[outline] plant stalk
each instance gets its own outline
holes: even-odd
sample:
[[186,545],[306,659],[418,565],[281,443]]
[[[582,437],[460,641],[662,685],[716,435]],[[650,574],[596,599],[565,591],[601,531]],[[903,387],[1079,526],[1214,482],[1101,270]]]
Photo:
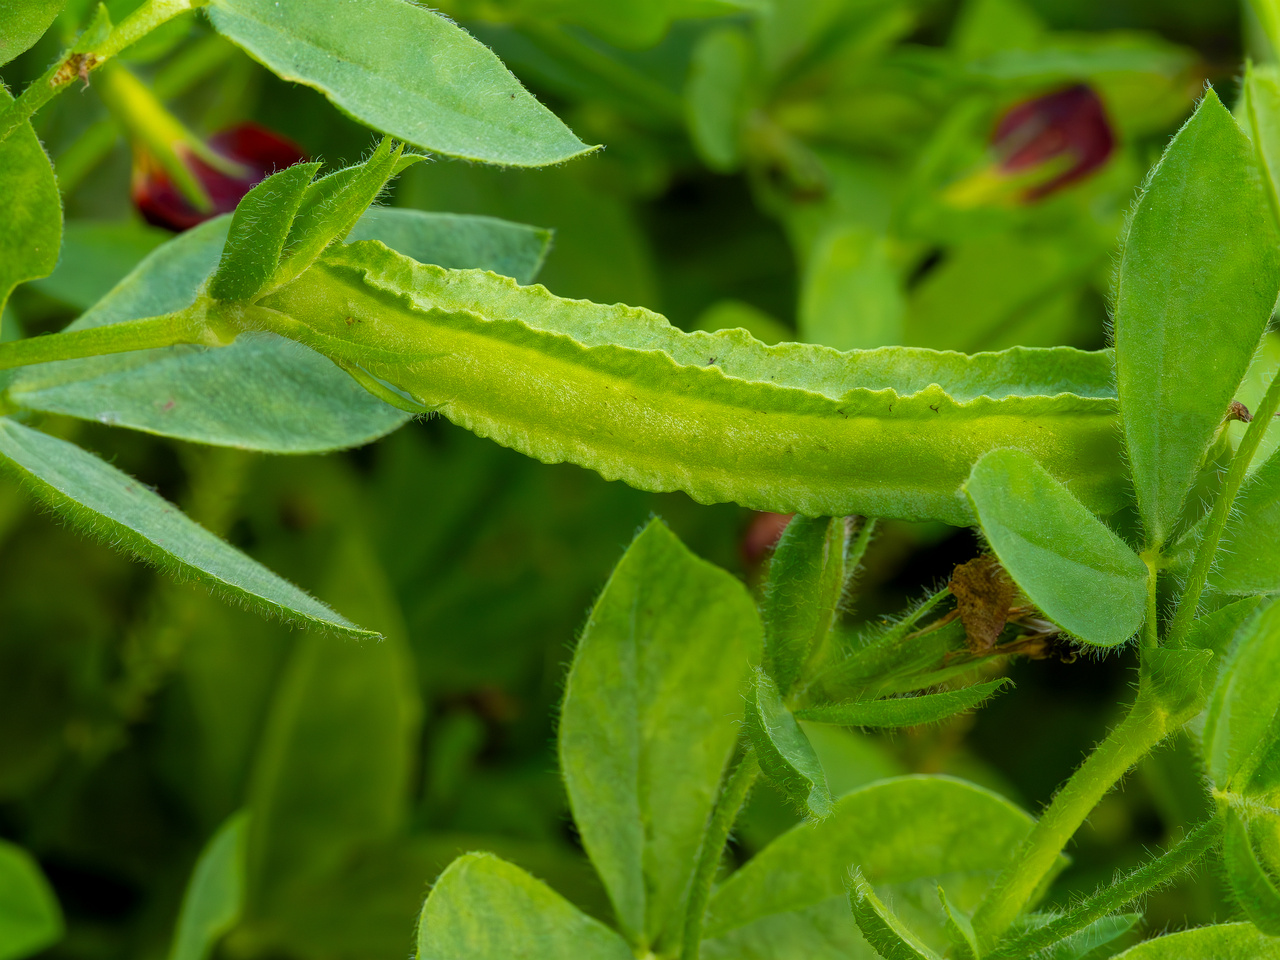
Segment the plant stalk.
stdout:
[[999,945],[993,950],[983,955],[983,960],[1020,960],[1033,955],[1138,899],[1151,890],[1168,882],[1195,865],[1203,855],[1216,846],[1222,834],[1223,824],[1221,819],[1216,817],[1199,825],[1163,854],[1116,881],[1100,888],[1094,895],[1067,912],[1046,924]]
[[680,960],[698,960],[705,912],[724,848],[733,825],[760,771],[759,764],[754,747],[748,746],[741,760],[723,787],[705,831],[692,881],[683,931]]
[[1177,647],[1182,645],[1194,621],[1224,530],[1249,467],[1267,429],[1280,407],[1280,372],[1278,372],[1254,414],[1232,459],[1221,489],[1211,511],[1184,590],[1167,636],[1167,645]]
[[975,931],[983,948],[988,950],[1009,927],[1031,899],[1072,837],[1101,799],[1130,769],[1169,733],[1167,715],[1140,695],[1127,715],[1106,737],[1056,795],[980,905],[973,918]]
[[187,310],[173,314],[30,338],[0,344],[0,370],[42,363],[83,358],[184,344],[214,345],[208,332],[196,322]]

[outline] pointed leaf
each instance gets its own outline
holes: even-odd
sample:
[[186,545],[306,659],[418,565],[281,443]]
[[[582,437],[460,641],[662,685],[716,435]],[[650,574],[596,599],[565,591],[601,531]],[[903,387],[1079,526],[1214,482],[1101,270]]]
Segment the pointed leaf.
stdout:
[[63,920],[57,899],[36,862],[24,849],[0,839],[0,960],[19,960],[42,951],[60,940],[64,934]]
[[[1261,932],[1273,937],[1280,937],[1280,887],[1259,861],[1250,838],[1250,824],[1233,808],[1225,812],[1226,824],[1223,845],[1223,859],[1234,898],[1246,915]],[[1264,817],[1272,822],[1267,825],[1273,831],[1277,829],[1275,813]]]
[[[30,123],[24,123],[0,143],[0,196],[4,197],[4,212],[0,219],[0,311],[4,306],[14,287],[21,282],[50,275],[57,264],[61,239],[62,219],[61,201],[51,164]],[[0,111],[14,101],[0,83]],[[5,26],[0,21],[0,50],[7,41]]]
[[1147,569],[1143,560],[1028,454],[1012,450],[998,450],[985,455],[974,467],[965,489],[984,533],[1000,561],[1031,601],[1052,621],[1088,645],[1107,647],[1125,643],[1140,627],[1145,615]]
[[1007,677],[997,680],[975,684],[961,689],[908,697],[823,704],[796,709],[795,716],[807,721],[854,726],[882,728],[900,728],[935,723],[957,714],[977,707],[1012,683]]
[[245,852],[247,828],[247,814],[241,811],[229,818],[210,839],[199,857],[183,898],[169,960],[207,960],[222,936],[230,930],[240,918],[244,905],[246,874]]
[[747,700],[746,731],[756,750],[761,768],[785,796],[809,816],[820,819],[831,814],[833,801],[821,763],[809,740],[784,702],[775,683],[766,673],[758,669],[754,692]]
[[445,17],[403,0],[364,0],[356,6],[342,0],[213,0],[207,11],[214,26],[282,78],[319,89],[342,110],[374,128],[428,150],[467,159],[514,166],[538,166],[561,162],[592,150],[532,97],[494,54]]
[[685,91],[686,119],[693,143],[703,161],[713,170],[730,173],[741,164],[741,126],[748,108],[747,91],[753,67],[754,53],[750,42],[741,29],[729,28],[706,33],[694,49]]
[[746,587],[730,574],[692,555],[659,520],[647,525],[625,553],[591,612],[568,678],[559,731],[560,760],[574,817],[585,847],[608,889],[621,929],[634,944],[651,945],[680,935],[682,907],[706,822],[737,736],[748,657],[758,651],[761,627]]
[[867,349],[901,343],[904,337],[903,322],[905,303],[898,274],[891,262],[886,238],[861,225],[853,225],[829,232],[816,243],[806,266],[798,323],[800,337],[807,342],[824,344],[840,350]]
[[628,944],[612,930],[583,913],[549,887],[512,864],[488,854],[472,853],[455,860],[436,881],[425,903],[418,927],[418,957],[422,960],[508,960],[525,957],[541,960],[634,960]]
[[855,869],[850,882],[849,899],[856,922],[867,941],[884,960],[942,960],[939,956],[918,939],[884,904],[877,896],[871,885],[863,876],[860,870]]
[[1114,957],[1113,960],[1280,960],[1280,939],[1267,936],[1250,923],[1233,923],[1207,926],[1149,939]]
[[1045,960],[1084,960],[1098,957],[1100,949],[1110,944],[1134,928],[1143,919],[1140,913],[1129,913],[1103,917],[1081,930],[1068,936],[1041,952],[1040,956]]
[[227,302],[248,301],[265,288],[276,270],[295,217],[306,191],[319,167],[320,163],[302,163],[286,168],[261,181],[242,198],[233,215],[219,265],[210,282],[209,293],[215,300]]
[[47,30],[65,5],[66,0],[8,0],[0,10],[0,66],[7,63],[32,46]]
[[978,942],[970,917],[950,903],[943,888],[938,886],[937,891],[939,900],[946,917],[946,929],[950,940],[961,960],[977,960],[980,954]]
[[74,445],[26,427],[9,418],[0,418],[0,466],[8,467],[38,499],[90,533],[119,546],[178,577],[195,580],[236,601],[245,603],[263,614],[365,638],[376,634],[358,627],[187,518],[171,504],[129,476]]
[[1150,543],[1162,546],[1174,531],[1185,497],[1211,440],[1220,426],[1268,323],[1280,284],[1280,256],[1275,218],[1252,147],[1212,89],[1173,141],[1153,172],[1133,214],[1118,272],[1114,325],[1118,386],[1127,451],[1142,518]]
[[1280,594],[1280,451],[1272,455],[1247,481],[1237,500],[1216,558],[1210,581],[1215,588],[1234,595]]
[[846,525],[844,518],[812,518],[796,516],[788,524],[775,548],[764,587],[760,610],[765,632],[763,666],[784,696],[800,676],[805,665],[826,639],[837,618],[847,576],[845,565]]

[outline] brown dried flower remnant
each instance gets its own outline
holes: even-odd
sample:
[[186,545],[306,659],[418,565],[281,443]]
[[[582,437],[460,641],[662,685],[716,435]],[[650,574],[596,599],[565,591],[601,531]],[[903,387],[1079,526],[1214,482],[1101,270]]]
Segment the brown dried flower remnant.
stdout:
[[1229,422],[1234,421],[1248,423],[1252,422],[1253,418],[1252,414],[1244,404],[1237,400],[1231,400],[1225,420]]
[[1015,596],[1015,587],[995,557],[986,554],[956,567],[947,588],[957,599],[957,611],[965,629],[967,645],[971,653],[984,653],[994,647],[1008,620]]

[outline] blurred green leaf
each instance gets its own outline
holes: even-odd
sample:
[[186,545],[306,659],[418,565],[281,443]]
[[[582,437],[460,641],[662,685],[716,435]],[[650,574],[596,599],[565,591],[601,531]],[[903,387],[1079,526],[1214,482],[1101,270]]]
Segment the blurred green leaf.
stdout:
[[954,715],[978,707],[1012,682],[1007,677],[997,680],[975,684],[961,689],[908,697],[821,704],[806,706],[796,710],[796,717],[813,722],[865,727],[896,728],[935,723]]
[[1161,546],[1172,536],[1184,499],[1213,436],[1218,431],[1268,323],[1280,284],[1280,255],[1275,218],[1250,144],[1211,89],[1192,118],[1179,132],[1154,171],[1135,210],[1119,266],[1114,321],[1118,385],[1128,456],[1144,526],[1151,545]]
[[798,327],[800,338],[808,342],[828,345],[840,350],[868,349],[902,343],[904,338],[903,319],[905,305],[897,269],[892,262],[887,239],[861,224],[832,230],[818,240],[806,263],[799,309]]
[[418,957],[433,960],[508,960],[513,957],[527,957],[545,960],[631,960],[634,954],[618,934],[586,915],[541,882],[520,869],[492,855],[473,853],[457,859],[436,881],[424,906],[418,928]]
[[735,742],[749,657],[759,656],[760,626],[755,607],[742,584],[726,572],[692,555],[659,520],[648,524],[624,554],[590,615],[571,667],[559,727],[560,760],[574,816],[584,846],[608,888],[621,927],[633,944],[647,945],[678,941],[683,923],[682,908],[704,830],[725,767]]
[[1045,26],[1038,16],[1021,0],[968,0],[962,6],[950,38],[950,47],[963,59],[970,62],[1002,51],[1032,49],[1044,34]]
[[937,890],[940,904],[945,914],[947,934],[955,953],[963,960],[976,960],[980,954],[977,938],[970,917],[962,911],[955,909],[948,900],[944,889],[940,885]]
[[741,128],[748,106],[747,100],[754,53],[749,39],[741,30],[730,28],[710,32],[701,39],[694,51],[685,91],[686,119],[694,145],[703,161],[713,170],[729,173],[741,164]]
[[61,254],[56,268],[48,277],[31,282],[32,287],[79,310],[85,310],[94,305],[156,248],[173,237],[169,232],[133,221],[100,221],[72,220],[65,223]]
[[32,46],[48,29],[66,4],[66,0],[8,0],[0,13],[0,66],[7,63]]
[[1210,583],[1214,588],[1233,595],[1275,594],[1280,591],[1280,453],[1273,453],[1245,484],[1236,502],[1210,576]]
[[1252,823],[1236,809],[1227,808],[1224,813],[1226,823],[1223,841],[1223,860],[1234,897],[1244,913],[1262,933],[1280,938],[1280,886],[1259,861],[1250,834],[1254,825],[1274,832],[1280,828],[1280,816],[1273,811],[1257,817]]
[[179,578],[189,578],[211,588],[231,600],[252,606],[261,614],[358,637],[377,636],[336,613],[187,518],[171,504],[134,479],[73,444],[26,427],[9,418],[0,418],[0,466],[11,469],[35,497],[87,532],[119,546]]
[[[5,197],[5,210],[0,222],[0,311],[4,307],[14,287],[21,282],[49,275],[57,265],[62,229],[62,207],[52,166],[31,125],[25,122],[0,144],[0,196]],[[0,85],[0,109],[13,102],[11,95]],[[0,49],[4,48],[7,30],[0,24]]]
[[1142,914],[1129,913],[1104,917],[1042,951],[1043,960],[1084,960],[1101,956],[1104,948],[1130,931],[1142,920]]
[[1123,644],[1139,629],[1145,617],[1147,565],[1117,536],[1081,504],[1064,485],[1055,480],[1028,453],[1000,449],[984,456],[974,467],[966,489],[984,533],[1000,561],[1029,599],[1052,621],[1088,645],[1107,647]]
[[64,933],[62,913],[54,894],[35,860],[24,849],[0,839],[0,960],[20,960],[43,951],[60,940]]
[[212,952],[220,939],[239,919],[244,905],[246,872],[245,853],[247,826],[247,813],[239,812],[226,821],[210,839],[201,853],[187,886],[168,960],[205,960]]
[[1277,960],[1280,956],[1280,939],[1265,935],[1250,923],[1230,923],[1191,929],[1150,939],[1115,956],[1113,960]]
[[214,0],[207,12],[214,26],[283,78],[319,89],[342,110],[374,128],[428,150],[471,160],[515,166],[540,166],[564,161],[591,151],[564,124],[534,99],[489,50],[443,16],[401,0],[365,0],[357,9],[340,0]]
[[774,681],[764,671],[757,671],[753,694],[748,697],[746,712],[746,731],[751,743],[755,746],[761,769],[789,800],[808,816],[821,819],[831,814],[833,801],[820,760],[804,732],[783,700]]
[[215,300],[233,302],[250,301],[266,287],[276,271],[300,204],[321,164],[312,162],[297,164],[268,177],[253,187],[238,204],[229,225],[226,243],[218,266],[209,283],[209,293]]
[[860,870],[855,867],[849,892],[849,897],[854,917],[864,937],[884,960],[940,960],[940,957],[919,940],[899,918],[879,899],[870,883],[865,879]]

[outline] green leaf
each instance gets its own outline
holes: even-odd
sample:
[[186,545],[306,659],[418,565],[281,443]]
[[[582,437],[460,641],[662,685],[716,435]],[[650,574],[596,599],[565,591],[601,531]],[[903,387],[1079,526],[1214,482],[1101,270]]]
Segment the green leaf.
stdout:
[[9,468],[36,498],[87,532],[116,545],[182,579],[190,579],[214,589],[227,598],[250,606],[262,614],[360,637],[377,636],[342,617],[187,518],[171,504],[140,483],[91,454],[67,442],[26,427],[9,418],[0,418],[0,466]]
[[79,310],[88,309],[109,292],[152,251],[173,236],[170,232],[129,220],[119,221],[72,220],[65,223],[61,254],[56,268],[48,277],[32,281],[31,287]]
[[229,818],[210,839],[199,857],[183,898],[169,960],[206,960],[224,934],[232,928],[240,917],[244,904],[246,871],[245,856],[247,814],[242,811]]
[[[311,453],[362,445],[401,426],[409,416],[375,398],[324,357],[294,343],[269,334],[243,335],[226,348],[180,347],[37,366],[18,372],[8,398],[22,408],[68,415],[198,442],[280,453]],[[366,212],[351,233],[361,239],[376,239],[428,263],[496,270],[531,281],[547,252],[549,232],[490,218],[376,208]],[[70,326],[72,330],[158,315],[187,307],[218,263],[230,219],[224,216],[180,235],[151,255],[95,307]]]
[[1280,754],[1280,602],[1272,601],[1252,616],[1236,633],[1231,652],[1219,675],[1209,703],[1203,735],[1204,754],[1209,777],[1218,790],[1241,794],[1270,793],[1280,786],[1280,771],[1273,769]]
[[805,666],[819,650],[836,622],[847,576],[845,561],[847,530],[845,518],[814,518],[795,516],[786,527],[775,548],[764,587],[760,610],[764,626],[764,668],[773,679],[779,692],[785,696],[801,676]]
[[1112,960],[1280,960],[1280,938],[1272,938],[1262,933],[1250,923],[1233,923],[1207,926],[1149,939],[1116,956]]
[[965,489],[984,533],[1000,561],[1029,599],[1053,622],[1088,645],[1106,647],[1122,644],[1139,629],[1145,616],[1147,568],[1143,560],[1028,454],[1013,450],[998,450],[985,455],[974,467]]
[[737,736],[748,657],[758,654],[761,627],[746,587],[730,574],[692,555],[660,521],[649,522],[623,556],[591,613],[570,669],[559,729],[560,762],[574,816],[585,848],[607,887],[622,931],[638,946],[678,941],[683,921],[682,909],[706,822]]
[[824,344],[842,350],[869,349],[903,342],[905,304],[897,271],[891,261],[886,238],[861,225],[852,225],[830,231],[817,241],[806,263],[800,302],[798,326],[800,337],[807,342]]
[[0,960],[18,960],[39,953],[60,940],[64,932],[62,913],[54,894],[35,860],[24,849],[0,839]]
[[[1223,858],[1234,899],[1258,929],[1269,936],[1280,937],[1280,887],[1258,860],[1250,835],[1250,824],[1237,810],[1228,808],[1225,812],[1226,822],[1223,843]],[[1277,814],[1271,813],[1260,817],[1271,831],[1277,830]]]
[[1203,649],[1155,648],[1144,652],[1140,666],[1142,696],[1151,698],[1167,716],[1168,729],[1173,729],[1200,713],[1207,701],[1210,690],[1205,678],[1211,679],[1214,651]]
[[686,119],[692,141],[699,155],[711,170],[730,173],[741,164],[740,132],[747,108],[747,87],[753,65],[754,53],[750,41],[741,30],[731,28],[712,31],[703,36],[694,50],[685,89]]
[[761,768],[787,798],[797,805],[806,815],[820,819],[831,814],[833,801],[821,763],[806,735],[785,703],[775,683],[765,672],[758,670],[753,694],[747,698],[746,729],[751,743],[755,746]]
[[418,928],[417,956],[423,960],[508,960],[519,957],[561,960],[634,960],[629,946],[618,934],[585,914],[540,881],[513,865],[490,854],[472,853],[456,859],[437,880],[424,905]]
[[1112,943],[1135,927],[1143,918],[1138,912],[1104,917],[1042,951],[1040,955],[1045,960],[1083,960],[1100,957],[1100,949]]
[[797,717],[806,721],[865,727],[896,728],[935,723],[962,712],[975,708],[1012,683],[1007,677],[997,680],[975,684],[961,689],[908,697],[820,704],[801,708],[794,711]]
[[314,176],[320,167],[320,163],[300,163],[278,172],[258,183],[243,197],[233,214],[220,262],[209,283],[209,293],[215,300],[234,302],[249,301],[267,287],[277,268],[296,215]]
[[[779,914],[813,909],[836,897],[840,902],[847,929],[854,926],[845,904],[845,887],[850,865],[857,865],[867,880],[877,885],[901,883],[924,878],[940,878],[952,898],[961,888],[953,885],[961,875],[973,876],[974,884],[963,888],[966,902],[956,905],[971,910],[998,871],[1005,866],[1031,828],[1032,818],[999,796],[980,787],[946,777],[913,776],[881,781],[854,791],[839,799],[830,818],[801,824],[777,839],[726,880],[711,897],[705,929],[707,938],[721,937],[742,928],[735,941],[749,939],[759,922]],[[929,885],[927,895],[936,902],[936,882]]]
[[382,192],[390,178],[405,166],[423,159],[415,156],[403,157],[403,145],[393,146],[390,138],[384,138],[369,159],[363,163],[341,169],[307,185],[286,240],[281,261],[270,282],[272,289],[297,277],[314,262],[329,244],[348,235],[364,213]]
[[1214,588],[1233,595],[1273,594],[1280,592],[1280,453],[1274,453],[1247,481],[1236,502],[1210,576],[1210,583]]
[[859,869],[855,868],[851,880],[849,898],[855,919],[864,937],[884,960],[940,960],[939,956],[917,938],[884,904]]
[[[24,123],[0,143],[0,196],[5,198],[5,209],[0,221],[0,312],[17,283],[50,275],[57,263],[62,229],[62,208],[53,169],[30,123]],[[0,111],[14,100],[0,83]],[[0,50],[7,40],[7,31],[3,23],[6,14],[0,14]]]
[[364,0],[356,8],[343,0],[213,0],[207,11],[214,26],[283,79],[305,84],[323,92],[336,106],[363,123],[422,148],[452,156],[498,164],[527,167],[558,163],[592,150],[532,97],[489,50],[443,16],[402,0]]
[[1118,386],[1127,451],[1142,518],[1150,544],[1159,547],[1172,536],[1186,495],[1213,436],[1218,431],[1268,323],[1280,284],[1280,253],[1275,219],[1252,147],[1211,89],[1194,115],[1173,140],[1153,172],[1133,214],[1118,270],[1114,324]]
[[257,917],[313,895],[314,886],[342,868],[354,845],[393,837],[404,825],[419,739],[422,709],[404,626],[394,594],[371,548],[359,536],[347,535],[335,549],[325,590],[387,635],[379,644],[356,645],[310,635],[298,639],[271,709],[250,784],[248,850],[250,907]]
[[683,333],[647,310],[558,299],[544,290],[477,272],[451,272],[413,262],[369,243],[331,248],[311,270],[306,285],[293,284],[264,298],[290,336],[375,374],[454,422],[546,462],[571,461],[646,490],[684,490],[700,502],[734,501],[755,509],[820,516],[867,515],[970,522],[969,505],[956,494],[973,461],[995,446],[1025,447],[1099,509],[1116,509],[1123,500],[1106,355],[1067,350],[1020,350],[972,357],[901,348],[846,354],[810,345],[764,346],[741,331]]
[[32,46],[47,30],[65,5],[66,0],[7,0],[0,10],[0,66],[7,63]]
[[945,914],[947,934],[956,953],[963,960],[977,960],[980,954],[978,942],[970,917],[950,903],[943,888],[938,885],[937,892],[940,904]]

